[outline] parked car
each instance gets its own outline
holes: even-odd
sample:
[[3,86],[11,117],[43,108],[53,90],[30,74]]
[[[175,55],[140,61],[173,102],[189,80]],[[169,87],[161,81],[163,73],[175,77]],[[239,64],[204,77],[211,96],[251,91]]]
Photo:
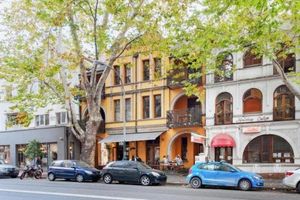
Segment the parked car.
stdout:
[[283,184],[289,187],[291,187],[295,189],[300,193],[300,168],[297,169],[293,171],[287,171],[285,174],[285,178],[283,180]]
[[14,178],[18,177],[19,172],[19,168],[13,165],[6,164],[4,161],[5,160],[0,159],[0,176],[8,176],[12,178]]
[[134,183],[138,183],[143,185],[146,186],[153,184],[165,184],[167,179],[167,177],[164,172],[157,170],[153,169],[149,166],[143,163],[144,162],[132,161],[128,161],[122,160],[124,161],[115,161],[110,163],[104,167],[102,171],[104,183],[109,184],[113,182],[111,181],[119,181],[119,183],[125,183],[123,182]]
[[48,178],[51,182],[57,179],[76,180],[77,182],[90,181],[96,182],[101,178],[101,174],[100,170],[98,170],[90,166],[86,163],[78,160],[57,160],[52,163],[49,167],[48,172]]
[[257,188],[261,188],[264,186],[264,182],[263,178],[259,175],[254,173],[243,171],[227,163],[223,162],[208,162],[206,163],[198,163],[191,167],[189,171],[189,175],[187,176],[186,181],[190,184],[192,188],[199,188],[204,185],[215,186],[236,187],[242,190],[248,190]]

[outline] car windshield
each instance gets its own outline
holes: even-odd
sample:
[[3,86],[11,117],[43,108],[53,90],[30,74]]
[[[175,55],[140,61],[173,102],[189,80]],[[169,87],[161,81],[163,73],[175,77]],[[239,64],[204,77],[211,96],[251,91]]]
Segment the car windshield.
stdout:
[[88,168],[92,167],[86,163],[82,161],[77,161],[75,162],[76,166],[83,167],[90,167]]
[[151,167],[144,163],[140,162],[139,164],[141,168],[148,169],[153,169]]

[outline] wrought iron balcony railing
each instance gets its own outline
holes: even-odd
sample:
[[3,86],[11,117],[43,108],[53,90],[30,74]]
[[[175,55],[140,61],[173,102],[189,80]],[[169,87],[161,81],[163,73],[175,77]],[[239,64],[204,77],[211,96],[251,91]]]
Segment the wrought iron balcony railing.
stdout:
[[295,108],[293,107],[287,107],[285,108],[273,108],[273,120],[276,121],[287,120],[291,120],[295,119]]
[[226,113],[215,114],[215,125],[219,125],[232,124],[233,122],[233,113],[231,112],[224,112]]
[[202,124],[201,117],[202,115],[201,110],[193,108],[188,108],[190,109],[174,110],[167,111],[167,126],[170,128],[182,127],[193,126],[201,126]]

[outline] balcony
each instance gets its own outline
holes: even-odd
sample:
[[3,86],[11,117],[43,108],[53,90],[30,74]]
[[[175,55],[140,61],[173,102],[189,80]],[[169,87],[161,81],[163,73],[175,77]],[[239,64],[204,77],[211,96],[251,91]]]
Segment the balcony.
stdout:
[[191,126],[201,126],[202,124],[201,117],[202,115],[201,110],[193,108],[188,108],[190,109],[175,110],[167,111],[167,124],[168,128],[186,127]]
[[231,112],[225,112],[227,113],[215,114],[215,125],[219,125],[232,124],[233,122],[233,113]]
[[294,120],[295,118],[295,108],[293,107],[289,107],[291,108],[273,108],[273,120],[276,121],[290,120]]

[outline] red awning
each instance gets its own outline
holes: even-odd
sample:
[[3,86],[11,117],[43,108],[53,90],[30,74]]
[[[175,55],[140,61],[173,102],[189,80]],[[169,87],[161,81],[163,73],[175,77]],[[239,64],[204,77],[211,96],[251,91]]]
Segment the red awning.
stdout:
[[225,134],[220,134],[216,136],[212,139],[211,146],[212,147],[233,147],[235,146],[235,142],[233,138],[229,135]]

